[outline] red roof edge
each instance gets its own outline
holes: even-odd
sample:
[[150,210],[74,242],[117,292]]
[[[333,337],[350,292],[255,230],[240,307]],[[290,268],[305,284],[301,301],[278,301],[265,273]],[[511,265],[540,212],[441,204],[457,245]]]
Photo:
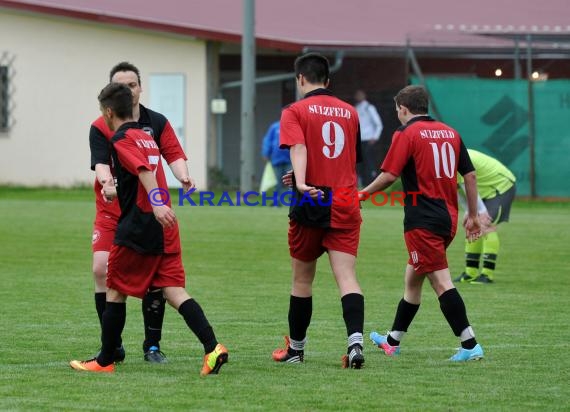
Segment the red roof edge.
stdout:
[[[152,30],[189,36],[210,40],[235,43],[241,43],[241,35],[220,32],[158,23],[141,20],[105,15],[95,13],[78,11],[47,6],[21,3],[8,0],[0,0],[0,7],[21,10],[36,13],[53,15],[70,18],[129,27]],[[292,51],[301,51],[304,45],[284,41],[260,38],[256,38],[256,44],[262,47]]]

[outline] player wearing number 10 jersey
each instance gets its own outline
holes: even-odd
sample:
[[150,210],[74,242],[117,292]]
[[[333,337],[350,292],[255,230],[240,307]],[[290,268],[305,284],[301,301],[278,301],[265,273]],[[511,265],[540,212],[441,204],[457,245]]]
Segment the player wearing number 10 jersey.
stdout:
[[360,147],[359,117],[352,106],[334,97],[326,88],[329,82],[329,64],[324,56],[311,52],[299,57],[295,62],[297,89],[304,98],[283,110],[280,123],[280,144],[282,148],[289,148],[294,175],[294,185],[298,201],[291,207],[288,239],[293,271],[293,279],[288,318],[290,336],[286,338],[286,348],[273,351],[273,360],[280,362],[302,362],[307,333],[312,313],[312,285],[315,275],[317,259],[326,251],[339,288],[348,338],[348,350],[343,359],[343,366],[358,369],[364,364],[363,349],[364,298],[355,274],[355,262],[359,239],[361,219],[358,202],[351,202],[347,205],[334,199],[334,192],[341,189],[357,198],[356,164]]
[[404,297],[400,300],[391,331],[385,336],[372,331],[370,337],[388,356],[397,355],[400,350],[400,341],[407,330],[419,308],[423,281],[428,278],[439,300],[441,309],[455,335],[461,339],[461,349],[449,359],[455,361],[465,361],[483,358],[483,350],[477,342],[468,320],[463,300],[453,285],[446,257],[446,250],[455,235],[457,227],[457,209],[456,176],[458,172],[464,176],[468,206],[468,214],[464,223],[469,240],[476,240],[481,234],[477,213],[477,192],[475,171],[466,149],[457,131],[427,115],[428,111],[428,96],[426,90],[419,86],[407,86],[395,96],[397,115],[403,126],[396,131],[389,151],[381,167],[382,173],[369,185],[362,190],[369,193],[385,189],[400,175],[405,192],[418,191],[417,204],[405,203],[404,236],[410,258],[406,267]]

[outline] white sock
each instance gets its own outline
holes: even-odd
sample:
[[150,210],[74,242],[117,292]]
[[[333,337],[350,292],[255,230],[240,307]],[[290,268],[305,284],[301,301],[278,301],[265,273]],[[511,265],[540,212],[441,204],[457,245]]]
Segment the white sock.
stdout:
[[390,331],[389,334],[393,339],[400,342],[406,332],[402,331]]
[[348,345],[349,349],[352,345],[357,344],[359,344],[362,349],[364,347],[363,340],[363,334],[358,332],[355,332],[348,337]]
[[305,350],[304,349],[307,339],[306,336],[303,340],[299,341],[289,338],[289,345],[291,349],[299,351]]
[[463,330],[460,335],[460,341],[463,342],[469,339],[474,338],[475,338],[475,335],[473,330],[471,326],[469,326]]

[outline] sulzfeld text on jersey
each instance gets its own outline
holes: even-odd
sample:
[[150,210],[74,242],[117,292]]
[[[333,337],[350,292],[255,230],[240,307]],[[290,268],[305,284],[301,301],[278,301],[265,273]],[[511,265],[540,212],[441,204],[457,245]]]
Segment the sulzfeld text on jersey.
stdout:
[[350,111],[345,108],[316,105],[309,105],[308,108],[310,114],[316,114],[334,117],[340,117],[350,119],[351,115]]
[[136,143],[139,148],[155,149],[159,149],[155,141],[153,140],[136,139]]
[[449,130],[436,130],[422,129],[421,131],[420,129],[420,134],[421,138],[432,139],[451,139],[455,138],[455,134],[453,131]]

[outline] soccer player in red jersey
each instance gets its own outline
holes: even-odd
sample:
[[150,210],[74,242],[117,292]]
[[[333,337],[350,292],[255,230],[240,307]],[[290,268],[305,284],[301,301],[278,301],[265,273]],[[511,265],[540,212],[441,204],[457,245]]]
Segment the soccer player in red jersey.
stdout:
[[364,364],[363,349],[364,297],[355,274],[355,262],[359,240],[361,219],[358,202],[338,202],[333,193],[339,189],[357,199],[357,185],[356,164],[360,148],[359,120],[355,108],[333,96],[326,88],[329,82],[329,62],[324,56],[314,53],[299,56],[295,62],[297,88],[303,99],[286,107],[282,113],[280,127],[280,144],[282,148],[289,148],[294,173],[296,196],[289,215],[290,219],[288,238],[292,265],[292,286],[288,318],[290,335],[286,339],[286,348],[273,351],[273,360],[280,362],[303,362],[306,337],[312,314],[312,284],[315,276],[317,260],[326,250],[339,289],[348,338],[347,355],[343,357],[343,367],[359,368]]
[[452,282],[445,251],[456,234],[458,216],[457,171],[461,174],[465,181],[468,211],[463,223],[469,240],[475,240],[482,234],[477,213],[477,191],[475,170],[459,134],[452,128],[428,116],[428,94],[422,86],[407,86],[395,96],[397,114],[402,126],[395,132],[390,149],[381,167],[382,173],[362,191],[370,194],[388,188],[400,175],[405,193],[420,192],[416,197],[405,196],[404,235],[409,257],[405,273],[405,291],[397,309],[392,329],[386,336],[372,331],[370,338],[388,355],[397,355],[400,350],[400,342],[420,307],[422,284],[427,277],[440,302],[440,307],[454,334],[460,338],[461,348],[449,359],[453,361],[477,360],[483,358],[483,350],[477,342],[467,317],[464,302]]
[[182,265],[179,232],[175,214],[170,207],[170,198],[165,199],[163,195],[167,190],[166,179],[160,161],[161,152],[156,141],[133,120],[133,97],[130,88],[120,83],[111,83],[100,92],[99,100],[103,117],[109,129],[116,132],[111,140],[113,146],[112,156],[117,182],[117,192],[121,213],[114,240],[108,260],[106,306],[102,319],[101,350],[97,357],[86,361],[70,361],[71,367],[77,370],[96,372],[114,372],[115,349],[119,345],[126,318],[126,299],[128,295],[143,298],[151,285],[161,289],[168,303],[178,310],[204,347],[205,353],[201,375],[215,374],[228,359],[227,349],[217,341],[213,331],[200,306],[185,290],[185,273]]
[[[106,275],[108,256],[114,239],[120,212],[119,202],[113,198],[115,193],[113,172],[111,164],[111,155],[110,140],[114,133],[106,126],[105,119],[101,116],[91,124],[90,133],[91,167],[96,173],[94,187],[96,198],[96,215],[94,225],[92,242],[93,256],[93,270],[95,285],[95,303],[100,323],[105,308],[106,290]],[[186,163],[186,157],[170,124],[164,116],[143,106],[139,101],[142,90],[139,69],[129,62],[120,62],[110,70],[110,81],[127,85],[133,94],[133,117],[141,125],[142,129],[154,138],[173,173],[181,182],[186,192],[195,185],[189,175]],[[145,331],[145,339],[143,343],[144,360],[153,363],[166,363],[166,357],[160,349],[161,331],[164,317],[165,301],[161,290],[152,285],[142,301],[142,309]],[[121,362],[125,356],[124,348],[119,343],[116,359]],[[108,197],[102,196],[102,191],[104,184]]]

